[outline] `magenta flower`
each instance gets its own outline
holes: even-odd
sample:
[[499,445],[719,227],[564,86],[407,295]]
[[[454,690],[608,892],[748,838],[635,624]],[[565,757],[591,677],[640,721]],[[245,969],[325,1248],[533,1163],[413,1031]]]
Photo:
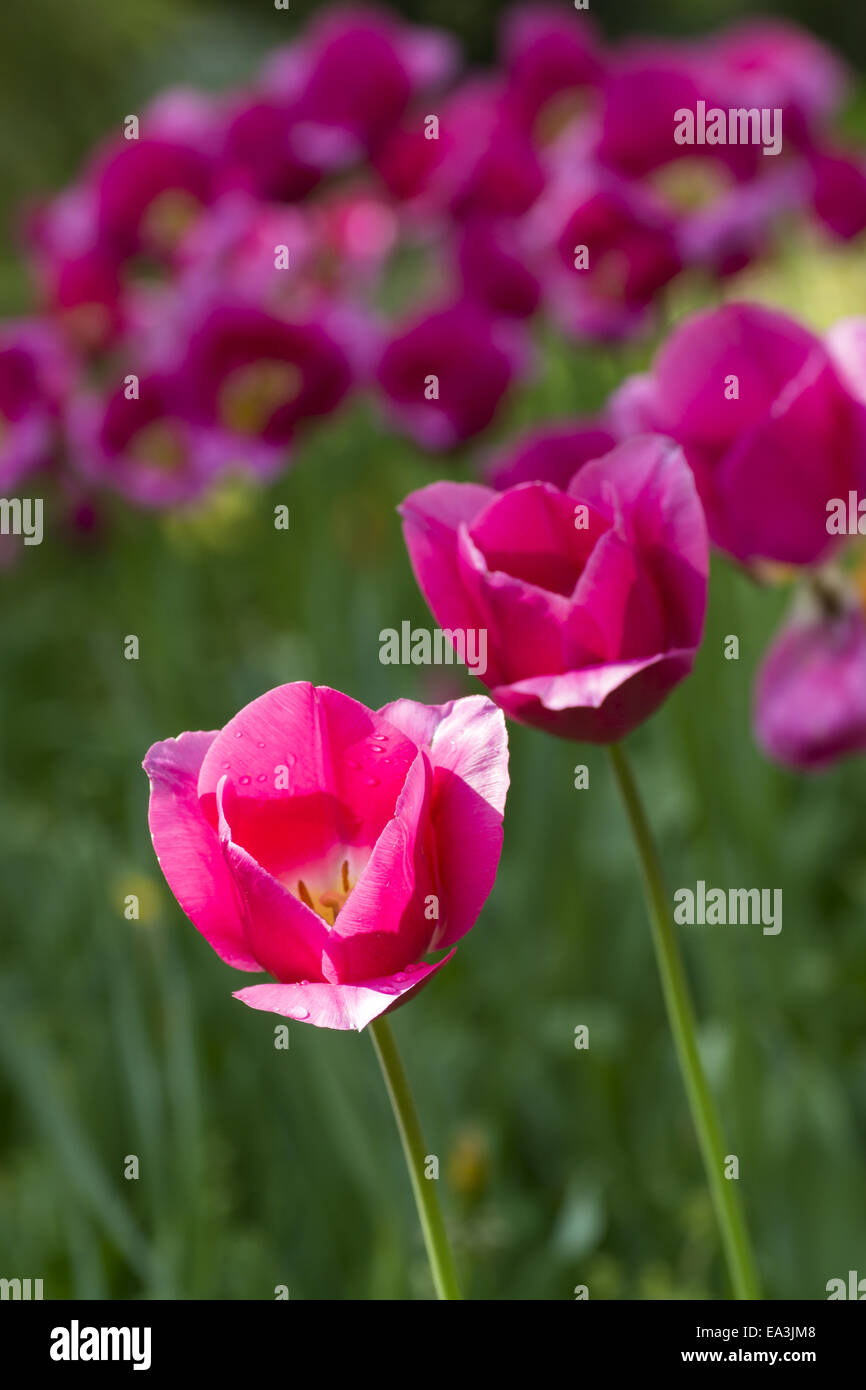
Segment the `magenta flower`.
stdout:
[[291,101],[304,130],[315,146],[328,131],[340,134],[359,155],[372,150],[400,119],[413,95],[439,85],[453,74],[459,56],[454,41],[445,33],[413,27],[376,8],[359,6],[328,10],[311,25],[301,41],[277,53],[268,63],[264,77],[264,87],[277,98]]
[[186,411],[195,424],[220,430],[282,450],[294,439],[299,427],[308,419],[330,413],[339,405],[352,383],[348,357],[332,335],[318,322],[291,322],[252,305],[225,302],[208,309],[192,326],[178,373],[183,382]]
[[303,199],[319,182],[325,169],[331,164],[340,163],[344,152],[321,140],[316,143],[306,138],[307,133],[293,105],[265,94],[254,92],[234,102],[227,112],[217,179],[221,191],[242,191],[267,201],[292,203]]
[[493,316],[528,318],[535,312],[541,297],[541,283],[527,261],[520,234],[519,224],[502,219],[474,216],[458,231],[457,262],[464,297],[475,301]]
[[698,157],[718,160],[737,168],[755,167],[755,152],[744,147],[679,145],[674,139],[677,110],[695,110],[699,100],[705,100],[708,107],[720,105],[707,52],[700,44],[652,40],[627,42],[611,60],[602,85],[601,129],[596,154],[601,161],[623,175],[639,178],[674,160]]
[[376,713],[335,690],[298,682],[274,689],[246,706],[220,732],[186,733],[152,746],[143,764],[152,784],[149,819],[156,857],[181,907],[223,960],[238,970],[270,972],[278,982],[242,988],[234,995],[252,1007],[332,1029],[358,1029],[410,997],[452,957],[423,964],[425,954],[453,946],[472,927],[493,885],[501,847],[504,804],[508,782],[506,730],[501,713],[484,697],[464,698],[436,708],[401,699]]
[[757,742],[770,758],[796,770],[818,770],[845,755],[866,750],[866,619],[857,604],[843,602],[832,610],[797,615],[782,627],[765,655],[756,680],[753,716]]
[[564,491],[579,468],[585,463],[609,453],[616,443],[615,438],[602,422],[591,420],[559,422],[515,441],[488,464],[485,473],[490,485],[501,491],[525,482],[547,482]]
[[806,565],[820,560],[835,542],[827,530],[827,501],[863,484],[866,461],[863,408],[852,398],[826,345],[794,320],[774,311],[750,304],[731,304],[691,317],[668,338],[647,376],[632,378],[613,396],[608,415],[619,438],[653,429],[670,435],[681,445],[694,472],[714,544],[744,563],[759,559]]
[[819,220],[833,235],[842,240],[852,240],[866,230],[866,161],[860,152],[823,147],[810,151],[811,197],[815,213]]
[[588,16],[565,13],[560,7],[550,4],[521,4],[507,11],[502,30],[502,53],[506,74],[506,102],[516,117],[532,130],[540,117],[546,121],[552,106],[561,107],[566,100],[578,97],[586,88],[595,86],[601,78],[603,62],[595,28]]
[[438,138],[428,139],[423,116],[416,113],[394,129],[376,156],[375,165],[391,195],[417,206],[419,219],[446,212],[459,220],[475,217],[516,218],[529,210],[545,185],[545,172],[528,131],[508,109],[500,83],[476,78],[440,103]]
[[712,61],[717,72],[721,96],[718,104],[723,107],[781,109],[784,140],[799,148],[809,145],[813,137],[840,109],[846,96],[847,76],[845,66],[836,56],[809,33],[786,21],[762,19],[735,25],[723,32],[712,43]]
[[65,396],[71,387],[74,371],[71,361],[50,325],[36,320],[22,320],[0,324],[0,487],[3,491],[15,487],[20,480],[49,463],[54,450],[59,411]]
[[283,462],[282,454],[251,439],[241,451],[234,433],[191,423],[185,401],[184,382],[169,373],[157,372],[140,377],[137,398],[128,399],[124,386],[104,398],[87,395],[72,402],[66,422],[72,463],[81,477],[119,492],[137,505],[148,507],[166,507],[189,501],[201,494],[226,472],[246,470],[267,477]]
[[464,301],[417,318],[397,331],[385,348],[378,366],[377,379],[394,419],[426,449],[438,450],[451,448],[488,427],[520,361],[519,344],[503,323],[497,324],[477,306]]
[[691,668],[702,632],[708,572],[706,529],[694,482],[680,450],[663,438],[638,438],[579,468],[564,492],[548,483],[524,483],[501,493],[479,485],[438,482],[410,495],[401,506],[406,541],[415,576],[439,625],[450,631],[486,631],[487,669],[483,678],[494,699],[510,717],[563,737],[603,743],[618,740],[649,715]]
[[222,120],[212,101],[194,92],[169,90],[142,117],[139,138],[116,137],[98,152],[82,182],[81,194],[92,201],[93,245],[104,246],[122,258],[142,254],[170,262],[181,239],[204,207],[208,206],[218,194],[216,158],[221,137]]
[[657,294],[677,275],[682,266],[674,221],[666,207],[649,191],[600,168],[585,167],[577,171],[566,171],[551,185],[530,214],[530,238],[547,252],[543,278],[552,314],[568,334],[616,340],[637,331]]
[[735,274],[772,249],[774,237],[784,216],[801,210],[808,205],[810,190],[809,171],[795,163],[789,163],[751,180],[734,183],[705,205],[683,215],[678,226],[677,237],[680,253],[685,265],[702,269],[719,278]]

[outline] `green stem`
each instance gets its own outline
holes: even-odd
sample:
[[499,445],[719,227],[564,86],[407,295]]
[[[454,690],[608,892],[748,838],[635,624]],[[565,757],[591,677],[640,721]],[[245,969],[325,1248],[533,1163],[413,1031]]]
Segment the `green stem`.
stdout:
[[716,1107],[703,1069],[696,1038],[696,1022],[684,966],[673,927],[658,853],[626,753],[619,744],[608,748],[639,858],[658,968],[672,1034],[709,1185],[734,1295],[738,1299],[760,1299],[761,1295],[753,1254],[734,1180],[723,1176],[726,1151]]
[[408,1078],[401,1060],[390,1024],[383,1015],[370,1023],[370,1030],[399,1131],[408,1169],[437,1295],[440,1300],[461,1300],[453,1257],[436,1191],[436,1181],[424,1177],[424,1170],[427,1153]]

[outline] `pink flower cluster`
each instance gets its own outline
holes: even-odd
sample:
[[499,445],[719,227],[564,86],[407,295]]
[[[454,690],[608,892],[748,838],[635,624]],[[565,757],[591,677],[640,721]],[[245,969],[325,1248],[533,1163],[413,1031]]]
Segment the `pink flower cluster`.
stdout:
[[[459,54],[446,34],[415,28],[375,8],[325,9],[295,42],[273,53],[245,90],[213,96],[190,90],[168,91],[95,150],[73,185],[29,214],[25,235],[39,303],[36,316],[0,330],[0,489],[9,490],[38,468],[62,465],[86,489],[106,486],[147,507],[184,503],[232,469],[267,478],[284,467],[299,436],[358,390],[373,392],[387,418],[429,450],[449,449],[487,428],[514,380],[532,364],[528,325],[541,314],[577,338],[617,340],[643,328],[660,294],[685,268],[724,277],[769,248],[779,217],[809,207],[835,237],[851,237],[866,226],[866,169],[859,155],[838,149],[829,133],[845,89],[841,64],[819,44],[787,23],[751,23],[701,41],[604,45],[587,14],[531,3],[505,15],[496,70],[460,75]],[[676,143],[676,111],[700,103],[722,109],[750,107],[781,111],[783,147],[772,159],[756,144]],[[389,322],[378,293],[395,256],[417,258],[415,302],[397,322]]]
[[[490,481],[499,492],[439,483],[412,496],[404,507],[407,540],[419,582],[443,627],[468,625],[467,611],[503,633],[505,689],[492,692],[508,713],[567,735],[608,742],[652,710],[654,698],[625,701],[636,689],[688,671],[700,637],[703,516],[713,544],[762,583],[780,570],[798,575],[803,591],[761,665],[755,686],[756,738],[769,756],[793,768],[814,769],[866,747],[866,625],[862,589],[851,569],[866,530],[866,318],[841,321],[822,339],[787,315],[752,304],[733,303],[689,317],[664,342],[648,372],[625,379],[597,418],[565,420],[516,440],[487,466]],[[626,466],[640,482],[627,487],[653,521],[651,559],[607,555],[611,539],[590,525],[577,542],[562,518],[575,499],[592,497],[622,543],[636,534],[635,511],[619,501]],[[691,498],[671,461],[667,472],[676,481],[675,508],[659,484],[664,439],[688,465],[700,501]],[[652,571],[666,554],[678,577],[665,591]],[[681,616],[692,585],[691,617],[673,643],[665,626]],[[544,601],[517,585],[518,578],[545,589]],[[560,619],[555,641],[549,633],[556,612]]]

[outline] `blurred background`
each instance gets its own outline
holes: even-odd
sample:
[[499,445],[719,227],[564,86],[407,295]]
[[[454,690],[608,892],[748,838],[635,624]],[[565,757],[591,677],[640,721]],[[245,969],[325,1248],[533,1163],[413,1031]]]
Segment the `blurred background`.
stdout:
[[[119,504],[100,528],[35,547],[0,577],[0,918],[0,1276],[43,1278],[45,1297],[267,1299],[284,1283],[294,1299],[429,1296],[429,1276],[396,1134],[368,1038],[290,1025],[290,1049],[274,1050],[273,1020],[230,999],[240,983],[187,923],[160,877],[147,834],[143,754],[152,742],[187,729],[214,729],[267,687],[298,678],[336,686],[374,708],[400,694],[431,700],[474,689],[470,679],[378,664],[379,629],[431,622],[410,573],[394,509],[407,491],[432,479],[431,463],[407,442],[384,433],[362,401],[314,435],[287,476],[267,489],[234,487],[187,513],[160,518]],[[604,753],[512,727],[512,781],[500,878],[479,923],[448,970],[393,1020],[420,1108],[469,1297],[566,1300],[584,1283],[593,1299],[727,1297],[712,1215],[669,1036],[629,842]],[[860,759],[811,780],[770,767],[752,744],[749,707],[753,671],[787,601],[715,561],[707,635],[695,674],[630,744],[661,844],[669,883],[782,887],[785,928],[775,939],[749,927],[683,930],[707,1060],[769,1297],[823,1299],[827,1280],[866,1267],[866,941],[866,780]],[[308,7],[142,0],[46,0],[6,12],[0,24],[0,314],[20,313],[31,294],[15,251],[18,204],[68,181],[95,140],[163,86],[182,80],[215,87],[243,79]],[[503,413],[492,439],[550,417],[596,409],[622,374],[650,360],[652,340],[619,353],[551,345],[538,376]],[[862,252],[855,246],[820,262],[795,248],[751,287],[819,326],[864,305]],[[593,9],[605,33],[701,31],[753,10],[743,3],[632,3]],[[847,0],[761,8],[797,19],[863,66],[866,15]],[[489,57],[497,6],[418,0],[400,11],[458,33],[472,58]],[[433,464],[434,472],[469,477],[468,455]],[[274,531],[274,504],[291,507],[291,531]],[[728,633],[740,635],[740,661],[721,656]],[[140,660],[123,660],[125,635],[140,637]],[[574,790],[575,764],[589,765],[590,790]],[[126,895],[139,895],[140,921],[124,919]],[[574,1028],[589,1025],[590,1050],[575,1051]],[[129,1154],[140,1157],[140,1180],[123,1178]],[[856,99],[848,129],[866,138]]]

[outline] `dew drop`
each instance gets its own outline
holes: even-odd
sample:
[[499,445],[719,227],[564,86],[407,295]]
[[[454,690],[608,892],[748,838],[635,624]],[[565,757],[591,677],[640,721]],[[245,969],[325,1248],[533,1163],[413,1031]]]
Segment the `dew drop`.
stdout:
[[309,980],[302,980],[298,982],[302,986],[308,986],[309,984]]
[[265,748],[266,746],[265,742],[263,741],[257,741],[257,747],[261,749]]
[[223,771],[229,771],[231,768],[231,762],[225,761],[222,765]]
[[295,1018],[299,1021],[303,1021],[310,1017],[310,1011],[305,1008],[298,1008],[296,1011]]
[[243,732],[241,731],[236,731],[234,735],[236,739],[239,739],[243,737]]
[[364,784],[371,787],[375,787],[379,785],[379,779],[372,777],[364,777],[363,780]]
[[257,782],[262,783],[267,782],[267,774],[262,773],[257,776]]
[[380,744],[374,743],[370,745],[372,751],[377,753],[381,753],[385,751],[384,747]]
[[252,779],[249,776],[243,776],[239,778],[240,785],[248,785]]

